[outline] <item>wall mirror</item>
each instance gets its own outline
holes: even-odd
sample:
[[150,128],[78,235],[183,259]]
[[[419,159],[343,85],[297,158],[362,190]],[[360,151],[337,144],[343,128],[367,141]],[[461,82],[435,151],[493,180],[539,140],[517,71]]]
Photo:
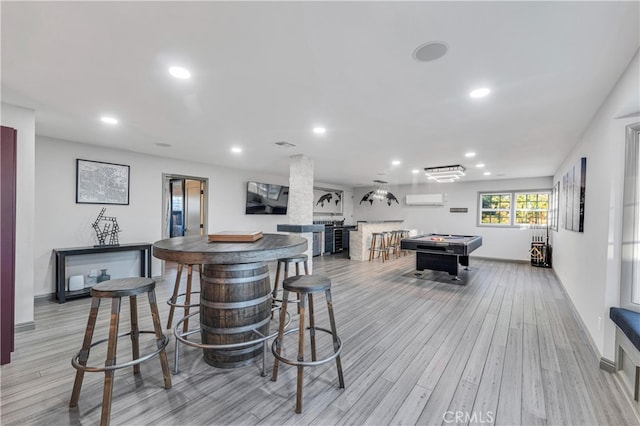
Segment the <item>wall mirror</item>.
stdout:
[[328,188],[314,187],[313,214],[331,214],[338,215],[343,214],[343,205],[344,191],[335,189]]

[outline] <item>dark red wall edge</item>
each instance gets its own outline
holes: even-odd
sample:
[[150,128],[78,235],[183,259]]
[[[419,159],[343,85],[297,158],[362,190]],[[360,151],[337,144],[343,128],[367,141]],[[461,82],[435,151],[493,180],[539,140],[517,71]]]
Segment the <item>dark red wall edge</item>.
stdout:
[[16,220],[16,186],[17,130],[2,126],[0,141],[0,298],[0,364],[8,364],[11,359],[11,354],[14,350],[15,308],[15,242]]

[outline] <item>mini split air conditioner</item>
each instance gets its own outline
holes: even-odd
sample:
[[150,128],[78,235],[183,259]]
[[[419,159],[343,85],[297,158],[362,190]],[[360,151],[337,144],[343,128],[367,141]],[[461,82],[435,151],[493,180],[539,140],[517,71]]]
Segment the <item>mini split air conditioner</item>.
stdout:
[[440,206],[445,204],[446,198],[446,194],[440,193],[435,193],[433,194],[420,194],[406,195],[406,205],[436,206]]

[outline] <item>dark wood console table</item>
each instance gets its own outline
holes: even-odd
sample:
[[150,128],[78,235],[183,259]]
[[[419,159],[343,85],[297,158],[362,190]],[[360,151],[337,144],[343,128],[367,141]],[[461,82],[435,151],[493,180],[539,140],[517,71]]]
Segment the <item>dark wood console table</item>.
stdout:
[[66,256],[73,256],[106,253],[128,251],[140,251],[140,277],[151,277],[151,243],[134,243],[130,244],[123,244],[116,246],[96,246],[54,249],[56,260],[55,276],[56,290],[56,298],[59,303],[63,303],[68,299],[73,299],[88,296],[90,295],[90,288],[88,287],[82,290],[72,291],[66,291]]

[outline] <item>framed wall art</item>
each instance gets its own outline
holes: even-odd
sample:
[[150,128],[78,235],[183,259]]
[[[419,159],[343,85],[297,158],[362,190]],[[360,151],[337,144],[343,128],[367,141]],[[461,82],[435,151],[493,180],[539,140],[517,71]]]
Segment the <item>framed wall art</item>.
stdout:
[[130,166],[82,159],[76,159],[76,203],[129,205],[129,192]]
[[584,232],[585,195],[586,191],[586,158],[582,157],[577,163],[572,166],[562,179],[564,212],[564,228],[571,231],[580,232]]

